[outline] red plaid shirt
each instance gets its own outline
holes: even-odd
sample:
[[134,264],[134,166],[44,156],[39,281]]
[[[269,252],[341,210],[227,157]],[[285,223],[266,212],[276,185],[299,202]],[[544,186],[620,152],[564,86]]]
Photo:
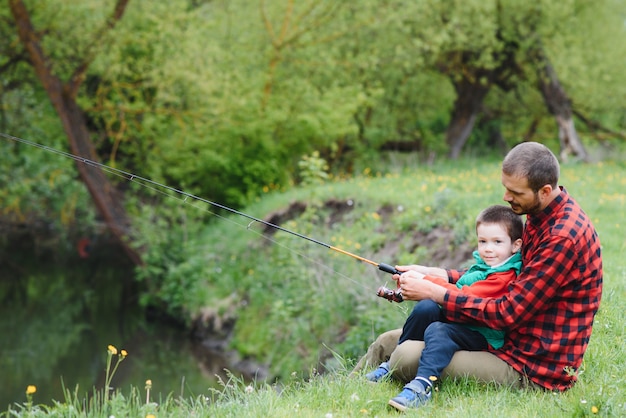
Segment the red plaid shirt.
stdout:
[[[603,277],[600,242],[593,225],[577,203],[562,189],[560,195],[540,214],[527,217],[523,238],[523,269],[510,286],[510,292],[501,298],[482,298],[469,296],[453,290],[446,293],[443,307],[446,316],[450,321],[479,324],[506,331],[504,347],[491,351],[519,372],[546,389],[562,391],[573,386],[591,335],[593,320],[600,303]],[[456,282],[463,271],[449,270],[450,282]]]

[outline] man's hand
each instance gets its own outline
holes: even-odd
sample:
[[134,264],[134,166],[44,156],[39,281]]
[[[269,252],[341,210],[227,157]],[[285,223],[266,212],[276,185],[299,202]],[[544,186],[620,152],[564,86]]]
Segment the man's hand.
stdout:
[[401,290],[403,299],[408,300],[418,301],[426,299],[430,299],[440,304],[443,302],[447,289],[428,280],[423,280],[424,274],[412,270],[408,270],[400,275],[393,275],[393,279],[397,281],[398,286]]
[[414,265],[396,265],[395,268],[396,270],[401,272],[414,271],[420,273],[424,275],[442,278],[448,280],[447,270],[437,267],[431,267],[413,264]]

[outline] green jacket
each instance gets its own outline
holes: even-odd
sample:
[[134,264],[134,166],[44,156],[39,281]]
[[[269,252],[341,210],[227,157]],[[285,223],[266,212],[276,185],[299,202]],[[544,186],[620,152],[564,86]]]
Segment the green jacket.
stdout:
[[[515,270],[516,276],[521,271],[522,263],[521,251],[516,253],[502,264],[495,267],[488,266],[479,256],[478,251],[474,251],[473,255],[476,263],[471,266],[456,283],[457,287],[462,288],[462,286],[470,286],[477,281],[484,280],[491,274],[505,272],[511,270]],[[504,343],[505,331],[497,330],[482,326],[467,325],[468,328],[480,332],[486,339],[491,346],[495,349],[502,347]]]

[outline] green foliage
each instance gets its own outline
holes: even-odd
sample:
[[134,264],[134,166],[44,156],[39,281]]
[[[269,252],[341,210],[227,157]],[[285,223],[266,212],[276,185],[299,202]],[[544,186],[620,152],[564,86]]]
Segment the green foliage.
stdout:
[[[623,99],[626,95],[625,84],[617,81],[621,75],[617,62],[623,61],[626,56],[626,45],[619,41],[626,33],[623,23],[626,15],[623,2],[610,0],[599,2],[576,2],[573,11],[570,11],[564,23],[572,27],[585,28],[585,30],[563,31],[555,31],[552,41],[547,45],[555,66],[568,93],[572,97],[573,107],[584,115],[609,127],[613,126],[620,130],[624,130],[624,120]],[[583,129],[583,138],[594,139],[598,138],[605,139],[604,135]]]
[[[200,284],[204,282],[209,267],[201,251],[202,246],[195,231],[202,226],[207,210],[193,199],[188,199],[188,203],[180,196],[169,193],[169,198],[162,198],[157,205],[137,205],[138,211],[133,215],[138,237],[134,244],[145,249],[143,256],[144,265],[136,269],[136,279],[143,284],[144,290],[139,303],[144,307],[152,307],[175,318],[188,318],[191,310],[198,306],[189,307],[189,296],[193,294],[202,299]],[[195,206],[201,210],[188,210],[187,205]]]
[[[64,243],[68,237],[74,238],[78,235],[88,235],[97,229],[94,209],[86,188],[76,177],[75,167],[71,161],[58,155],[40,150],[35,150],[26,145],[0,138],[0,152],[3,156],[3,168],[0,172],[0,216],[4,221],[8,231],[20,231],[20,226],[29,225],[35,234],[40,233],[49,237],[56,243]],[[8,241],[10,234],[3,234],[0,244],[0,255],[16,247]],[[42,244],[42,249],[60,255],[67,249],[64,244],[59,248],[51,242]],[[64,149],[61,137],[57,136],[49,146]],[[30,128],[24,132],[33,132]]]
[[[102,161],[234,207],[246,205],[268,190],[285,190],[298,181],[300,157],[316,151],[330,164],[328,172],[339,176],[382,165],[379,148],[390,141],[412,142],[422,161],[446,154],[444,136],[456,94],[451,81],[462,77],[480,77],[480,69],[490,70],[512,57],[515,65],[506,72],[507,90],[492,89],[485,102],[485,113],[509,145],[534,132],[533,139],[554,141],[554,123],[534,85],[534,72],[526,52],[539,42],[549,55],[577,111],[615,131],[624,129],[621,61],[624,56],[623,4],[615,0],[551,2],[404,0],[351,2],[323,0],[263,2],[260,7],[250,7],[249,0],[198,2],[179,0],[156,3],[144,0],[130,1],[124,16],[112,32],[103,30],[115,2],[80,1],[64,2],[54,0],[41,7],[26,1],[56,74],[66,81],[78,62],[89,62],[88,72],[77,99],[84,110]],[[46,143],[53,143],[61,137],[51,106],[19,104],[20,98],[32,96],[44,102],[42,91],[25,63],[13,64],[21,50],[7,9],[1,31],[9,36],[1,43],[0,66],[9,68],[0,94],[6,130]],[[481,154],[493,148],[490,135],[478,131],[469,145]],[[579,125],[586,143],[607,136]]]
[[324,159],[320,157],[319,152],[315,151],[310,156],[308,155],[303,156],[301,160],[298,164],[300,170],[301,184],[304,186],[312,186],[318,184],[322,184],[329,178],[328,173],[328,164]]

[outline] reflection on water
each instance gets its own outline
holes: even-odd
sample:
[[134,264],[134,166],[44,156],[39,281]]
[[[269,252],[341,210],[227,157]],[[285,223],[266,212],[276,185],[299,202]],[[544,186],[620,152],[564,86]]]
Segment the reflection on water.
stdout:
[[0,308],[0,412],[6,410],[9,404],[26,402],[25,392],[27,385],[36,385],[37,391],[33,397],[35,404],[52,404],[52,400],[64,401],[63,386],[73,393],[77,387],[79,397],[87,396],[103,386],[108,345],[127,350],[129,355],[120,365],[113,378],[112,386],[121,389],[123,394],[129,394],[131,385],[143,392],[147,378],[152,381],[151,397],[155,402],[169,394],[191,396],[207,393],[208,389],[217,385],[216,373],[224,376],[224,368],[235,371],[228,366],[228,359],[223,355],[191,342],[186,333],[158,321],[148,321],[132,303],[122,303],[123,295],[128,295],[129,280],[124,280],[121,275],[132,275],[132,270],[121,271],[110,267],[102,268],[102,263],[54,269],[6,276],[6,269],[0,278],[0,300],[5,301]]

